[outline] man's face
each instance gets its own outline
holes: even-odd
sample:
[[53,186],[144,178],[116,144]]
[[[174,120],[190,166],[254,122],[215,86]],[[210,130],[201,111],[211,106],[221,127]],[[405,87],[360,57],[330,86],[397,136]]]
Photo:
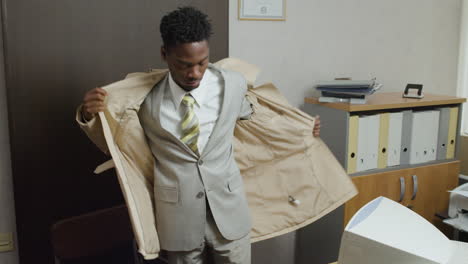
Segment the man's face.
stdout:
[[205,39],[204,41],[190,43],[180,44],[167,48],[161,47],[161,56],[167,63],[173,79],[178,85],[186,91],[191,91],[199,86],[209,62],[209,47],[208,43]]

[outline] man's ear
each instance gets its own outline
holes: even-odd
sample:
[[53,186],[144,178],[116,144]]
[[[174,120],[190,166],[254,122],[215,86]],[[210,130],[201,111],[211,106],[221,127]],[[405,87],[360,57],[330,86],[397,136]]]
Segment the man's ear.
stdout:
[[167,51],[164,46],[161,46],[160,52],[161,54],[161,58],[165,61],[167,61]]

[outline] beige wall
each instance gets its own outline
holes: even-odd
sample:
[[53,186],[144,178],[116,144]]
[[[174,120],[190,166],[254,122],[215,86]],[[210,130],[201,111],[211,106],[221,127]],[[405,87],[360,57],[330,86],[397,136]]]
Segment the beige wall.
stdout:
[[375,77],[384,84],[384,91],[402,91],[407,82],[424,83],[426,92],[456,95],[456,86],[461,0],[340,0],[310,0],[306,1],[292,0],[287,1],[287,18],[286,22],[242,21],[237,20],[237,0],[230,0],[229,56],[238,57],[260,66],[264,70],[260,77],[260,82],[271,80],[280,88],[294,105],[302,105],[303,97],[311,91],[315,81],[347,76],[356,79],[366,79]]

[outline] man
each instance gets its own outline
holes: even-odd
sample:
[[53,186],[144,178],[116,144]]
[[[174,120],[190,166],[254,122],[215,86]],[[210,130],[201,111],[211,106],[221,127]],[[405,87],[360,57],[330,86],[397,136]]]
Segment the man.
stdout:
[[[156,222],[161,248],[167,250],[170,263],[204,263],[208,253],[215,263],[250,263],[250,238],[251,220],[239,170],[234,159],[232,144],[233,132],[237,119],[248,119],[251,112],[250,104],[245,97],[247,87],[246,82],[240,74],[220,69],[209,63],[209,40],[211,33],[211,26],[206,15],[192,7],[184,7],[170,13],[162,18],[160,28],[163,44],[161,48],[161,56],[168,66],[169,72],[146,96],[138,111],[138,116],[154,159],[154,187]],[[107,92],[103,89],[97,88],[86,93],[81,112],[84,121],[92,121],[98,112],[104,111]],[[314,130],[314,135],[319,136],[320,125],[317,121]]]

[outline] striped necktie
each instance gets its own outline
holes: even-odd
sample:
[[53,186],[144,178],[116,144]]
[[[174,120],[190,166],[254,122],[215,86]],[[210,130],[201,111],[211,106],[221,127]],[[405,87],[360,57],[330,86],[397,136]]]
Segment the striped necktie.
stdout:
[[200,132],[198,119],[194,112],[193,108],[195,100],[188,92],[182,100],[182,103],[185,107],[185,112],[182,121],[181,126],[182,130],[181,141],[187,145],[193,152],[199,155],[198,148],[198,139]]

